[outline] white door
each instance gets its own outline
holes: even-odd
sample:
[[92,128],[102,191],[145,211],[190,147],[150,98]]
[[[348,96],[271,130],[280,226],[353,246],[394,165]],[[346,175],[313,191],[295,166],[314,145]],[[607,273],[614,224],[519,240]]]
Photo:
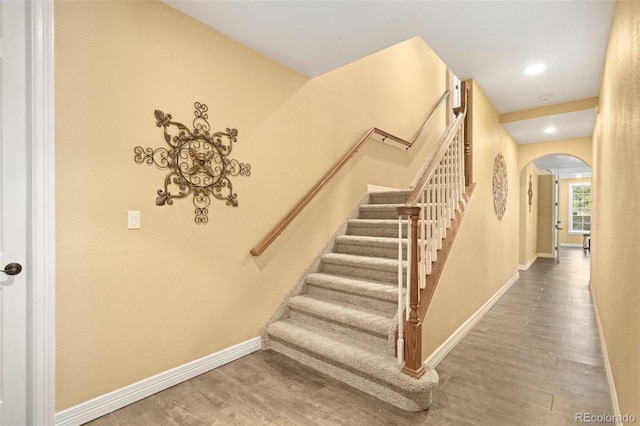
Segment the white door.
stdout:
[[5,264],[21,264],[24,270],[16,275],[0,274],[0,426],[19,426],[28,424],[27,383],[27,302],[29,278],[29,266],[25,262],[27,255],[27,187],[28,159],[26,150],[28,133],[27,128],[27,24],[26,3],[21,1],[0,1],[1,24],[0,29],[1,42],[0,47],[0,92],[2,101],[0,108],[1,125],[0,142],[0,269],[6,270]]
[[560,232],[562,228],[560,212],[560,194],[559,175],[555,171],[552,177],[554,181],[553,188],[553,222],[554,226],[552,232],[553,232],[554,250],[554,254],[556,263],[560,263]]

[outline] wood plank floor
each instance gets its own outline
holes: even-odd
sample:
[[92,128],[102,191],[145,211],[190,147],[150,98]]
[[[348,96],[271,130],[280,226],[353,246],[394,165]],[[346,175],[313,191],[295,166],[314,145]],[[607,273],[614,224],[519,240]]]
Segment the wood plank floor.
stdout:
[[168,425],[431,425],[557,425],[576,424],[576,413],[612,414],[611,400],[604,368],[596,322],[588,288],[589,258],[579,249],[564,249],[559,265],[548,259],[540,259],[527,271],[521,273],[520,279],[439,365],[440,387],[434,394],[432,407],[426,412],[410,413],[393,407],[272,351],[257,352],[90,422],[92,426],[121,425],[161,426]]

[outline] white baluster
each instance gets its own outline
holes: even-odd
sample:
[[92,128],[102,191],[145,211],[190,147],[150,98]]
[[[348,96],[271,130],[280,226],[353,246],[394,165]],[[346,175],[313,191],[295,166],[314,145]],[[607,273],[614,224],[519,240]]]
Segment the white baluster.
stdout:
[[453,219],[455,218],[455,211],[457,208],[457,191],[456,168],[455,164],[456,160],[455,149],[455,139],[450,147],[450,168],[451,180],[450,211],[450,218]]
[[426,231],[425,212],[426,208],[425,197],[425,191],[423,191],[421,197],[420,225],[420,251],[419,274],[419,282],[420,288],[425,288],[426,286],[427,263],[426,248]]
[[439,190],[440,194],[439,207],[439,216],[438,220],[439,230],[439,237],[438,248],[442,248],[442,241],[446,236],[446,222],[445,218],[447,217],[446,200],[445,196],[446,192],[445,188],[446,184],[445,172],[444,167],[442,161],[438,167],[440,176],[440,186]]
[[430,215],[431,209],[430,210],[431,202],[431,189],[430,182],[428,182],[426,187],[424,212],[425,216],[425,237],[424,235],[425,243],[425,274],[431,274],[431,261],[432,257],[431,252],[431,219]]
[[456,209],[459,210],[460,208],[459,202],[461,198],[461,194],[460,165],[460,157],[459,146],[460,138],[458,137],[457,143],[455,148],[456,164],[456,168],[455,172],[456,176]]
[[457,146],[457,142],[454,138],[454,143],[451,148],[452,152],[452,193],[453,191],[452,200],[452,217],[456,218],[455,217],[455,213],[458,209],[458,163]]
[[457,153],[457,133],[451,146],[452,158],[452,214],[455,218],[455,213],[458,209],[458,176]]
[[434,174],[429,181],[430,192],[429,199],[430,207],[429,205],[430,214],[429,218],[430,232],[429,247],[431,254],[431,260],[432,262],[437,260],[437,251],[436,238],[437,234],[436,223],[436,216],[437,200],[436,193],[437,189],[436,178]]
[[450,146],[446,152],[445,159],[445,163],[447,178],[446,192],[447,204],[446,202],[447,208],[447,213],[446,226],[447,230],[450,226],[451,214],[451,182],[452,178],[450,166],[450,162],[451,158],[450,153]]
[[403,255],[402,220],[402,216],[399,216],[398,221],[398,310],[397,315],[398,325],[397,356],[398,364],[402,364],[404,361],[404,339],[403,330],[404,326],[403,311],[404,307],[403,300],[403,266],[402,268]]
[[462,194],[464,191],[464,167],[463,165],[464,157],[462,149],[462,134],[458,133],[458,174],[458,202],[463,201]]
[[459,146],[460,166],[460,173],[461,179],[460,186],[461,195],[460,197],[464,204],[464,198],[462,195],[465,189],[465,166],[464,161],[465,163],[464,146],[464,124],[460,130]]
[[409,303],[410,293],[411,273],[411,267],[410,267],[412,259],[411,254],[412,235],[411,230],[411,222],[410,217],[407,217],[407,259],[406,263],[407,267],[406,278],[405,306],[406,320],[409,321],[410,308]]

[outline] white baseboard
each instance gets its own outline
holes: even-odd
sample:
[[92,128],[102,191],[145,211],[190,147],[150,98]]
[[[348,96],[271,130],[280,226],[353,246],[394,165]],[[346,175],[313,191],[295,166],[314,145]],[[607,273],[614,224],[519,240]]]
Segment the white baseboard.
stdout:
[[462,339],[486,314],[500,299],[519,278],[519,271],[501,288],[477,311],[468,319],[439,347],[425,360],[424,365],[435,368],[445,357]]
[[583,248],[583,244],[571,243],[561,243],[561,247],[576,247]]
[[257,337],[188,363],[93,399],[61,411],[55,414],[55,426],[75,426],[83,424],[168,388],[261,349],[261,338]]
[[537,260],[538,256],[539,255],[535,255],[526,265],[519,264],[518,267],[519,270],[524,271],[528,270],[533,263]]
[[537,256],[539,258],[555,258],[555,255],[552,253],[538,253]]
[[[593,293],[591,286],[591,280],[589,283],[589,287],[591,298],[593,304],[598,330],[605,367],[611,398],[612,406],[614,411],[614,415],[617,419],[621,419],[621,414],[617,394],[615,385],[611,369],[605,338],[604,336],[599,313]],[[622,426],[622,422],[618,421],[615,425]]]

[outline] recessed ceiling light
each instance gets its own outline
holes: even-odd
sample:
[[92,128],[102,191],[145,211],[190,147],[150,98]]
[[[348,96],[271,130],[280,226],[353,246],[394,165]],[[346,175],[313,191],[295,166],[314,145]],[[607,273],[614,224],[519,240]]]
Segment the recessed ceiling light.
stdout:
[[550,126],[545,129],[544,130],[545,133],[550,134],[555,133],[557,129],[554,127]]
[[576,177],[577,179],[581,179],[582,177],[582,175],[581,174],[577,174]]
[[541,63],[537,63],[539,64],[533,64],[527,67],[524,72],[528,75],[534,75],[538,74],[542,72],[546,69],[546,65]]

